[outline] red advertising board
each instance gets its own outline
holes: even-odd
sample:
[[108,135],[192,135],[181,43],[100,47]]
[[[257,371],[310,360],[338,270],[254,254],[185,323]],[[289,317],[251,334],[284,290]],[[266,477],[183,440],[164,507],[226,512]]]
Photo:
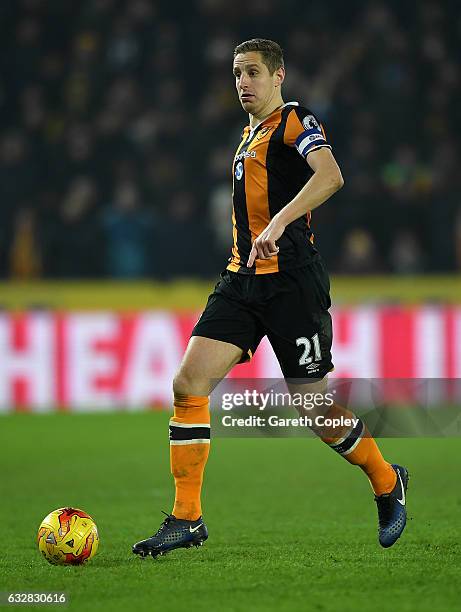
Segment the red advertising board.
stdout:
[[[0,413],[9,411],[86,410],[134,409],[171,405],[171,383],[197,315],[180,315],[164,311],[149,311],[121,314],[104,311],[88,313],[33,312],[17,315],[0,314]],[[402,307],[369,306],[353,308],[337,308],[332,311],[334,326],[333,360],[335,364],[334,376],[344,378],[461,378],[461,308],[437,306]],[[250,363],[235,367],[229,376],[247,378],[275,378],[280,376],[280,371],[269,344],[264,340]]]

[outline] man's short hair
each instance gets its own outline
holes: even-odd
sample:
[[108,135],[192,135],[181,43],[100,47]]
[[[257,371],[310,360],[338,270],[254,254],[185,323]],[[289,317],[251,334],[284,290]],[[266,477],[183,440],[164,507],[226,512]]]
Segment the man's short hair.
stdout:
[[271,40],[258,38],[255,38],[241,43],[234,48],[234,58],[239,54],[254,51],[259,52],[261,55],[263,63],[266,65],[271,75],[279,68],[284,67],[283,50],[279,44]]

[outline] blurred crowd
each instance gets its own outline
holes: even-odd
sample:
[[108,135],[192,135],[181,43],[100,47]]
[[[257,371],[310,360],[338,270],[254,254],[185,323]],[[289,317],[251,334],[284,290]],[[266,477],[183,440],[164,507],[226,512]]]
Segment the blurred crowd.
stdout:
[[284,47],[287,73],[283,99],[296,100],[312,109],[322,120],[345,179],[345,188],[312,215],[316,241],[332,272],[348,274],[450,272],[461,269],[460,75],[461,15],[458,2],[432,0],[389,2],[306,2],[302,0],[200,0],[182,5],[164,0],[19,0],[0,2],[1,56],[0,65],[0,278],[168,278],[180,276],[211,276],[225,267],[231,243],[231,162],[246,117],[235,95],[231,56],[236,43],[256,36],[275,39]]

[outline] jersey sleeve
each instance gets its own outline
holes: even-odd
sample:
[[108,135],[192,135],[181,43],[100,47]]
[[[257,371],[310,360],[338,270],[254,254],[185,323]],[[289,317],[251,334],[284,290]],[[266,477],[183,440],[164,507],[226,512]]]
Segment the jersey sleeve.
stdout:
[[296,147],[300,155],[304,158],[312,151],[324,147],[332,149],[327,141],[325,131],[321,123],[310,110],[302,107],[297,107],[292,109],[288,116],[284,136],[284,143],[289,146]]

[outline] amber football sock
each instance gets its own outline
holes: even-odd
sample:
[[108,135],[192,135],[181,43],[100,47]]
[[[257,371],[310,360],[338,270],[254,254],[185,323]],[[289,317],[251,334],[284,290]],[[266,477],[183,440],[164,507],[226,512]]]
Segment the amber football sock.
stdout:
[[[388,493],[393,489],[396,483],[397,475],[389,462],[385,461],[376,443],[364,423],[359,418],[357,424],[353,427],[336,433],[335,438],[321,435],[321,439],[350,463],[359,466],[367,475],[374,492],[377,496]],[[353,413],[335,404],[332,411],[328,416],[341,416],[358,419]]]
[[176,493],[172,514],[177,518],[189,520],[195,520],[202,515],[200,496],[205,465],[208,459],[210,444],[210,425],[209,402],[208,397],[180,395],[175,394],[174,401],[174,415],[170,421],[170,454],[171,472],[174,476]]

